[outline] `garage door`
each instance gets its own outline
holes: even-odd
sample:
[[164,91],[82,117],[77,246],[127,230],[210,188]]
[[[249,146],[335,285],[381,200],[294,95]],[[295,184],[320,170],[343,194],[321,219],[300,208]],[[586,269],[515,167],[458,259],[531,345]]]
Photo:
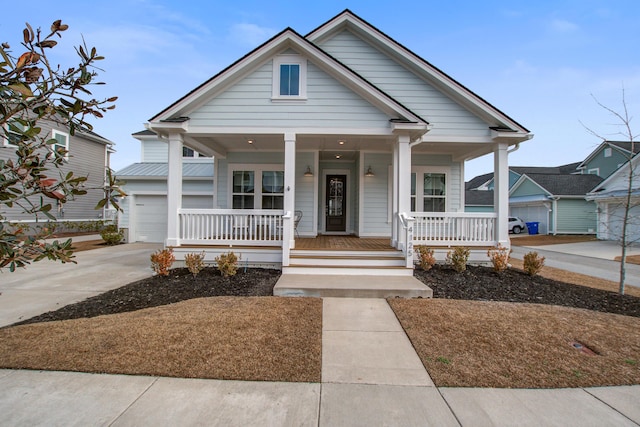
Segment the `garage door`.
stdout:
[[[624,219],[624,207],[619,204],[608,204],[608,217],[609,223],[606,227],[608,228],[608,240],[615,240],[620,241],[622,236],[622,231]],[[627,241],[636,242],[640,239],[640,206],[633,206],[630,211],[629,219],[627,223]]]
[[[167,198],[163,195],[141,195],[135,197],[135,230],[134,241],[163,243],[166,237],[167,221]],[[183,196],[183,200],[182,204],[184,208],[196,209],[201,208],[212,208],[213,202],[212,196],[192,196]]]
[[527,222],[539,222],[539,226],[538,229],[540,234],[548,234],[549,230],[549,226],[548,221],[549,221],[548,210],[545,206],[530,205],[526,206],[510,206],[510,216],[515,216],[520,218]]

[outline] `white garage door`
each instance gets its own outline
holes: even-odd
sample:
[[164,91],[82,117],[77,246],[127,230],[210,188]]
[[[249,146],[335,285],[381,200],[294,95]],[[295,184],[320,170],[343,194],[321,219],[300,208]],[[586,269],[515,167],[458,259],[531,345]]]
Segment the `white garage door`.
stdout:
[[530,205],[528,206],[510,206],[510,216],[515,216],[520,218],[526,222],[539,222],[538,230],[539,234],[548,234],[549,226],[548,222],[549,218],[547,208],[543,206]]
[[[163,243],[166,237],[167,221],[167,198],[163,195],[141,195],[135,197],[135,233],[133,241]],[[201,208],[212,208],[213,204],[213,200],[212,196],[188,196],[183,196],[183,200],[182,204],[184,208],[196,209]]]
[[[608,230],[608,240],[615,240],[620,241],[622,236],[622,231],[624,219],[624,207],[619,204],[608,204],[608,217],[609,223],[605,226]],[[629,213],[629,218],[627,224],[627,241],[633,241],[637,242],[640,238],[640,206],[633,206]]]

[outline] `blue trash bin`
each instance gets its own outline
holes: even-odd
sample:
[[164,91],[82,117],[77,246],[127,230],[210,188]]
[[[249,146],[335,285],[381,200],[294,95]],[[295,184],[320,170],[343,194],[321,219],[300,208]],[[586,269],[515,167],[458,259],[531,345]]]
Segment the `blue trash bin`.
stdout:
[[526,222],[526,227],[527,225],[528,232],[530,235],[534,235],[538,234],[538,230],[539,222]]

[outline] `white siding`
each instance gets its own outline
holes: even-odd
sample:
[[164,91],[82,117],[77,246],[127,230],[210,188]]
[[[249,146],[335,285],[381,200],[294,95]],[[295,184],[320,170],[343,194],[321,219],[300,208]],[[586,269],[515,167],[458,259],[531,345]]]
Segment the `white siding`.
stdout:
[[[315,185],[317,177],[317,172],[314,165],[314,152],[300,152],[296,154],[296,178],[295,209],[303,211],[303,216],[298,226],[298,232],[300,235],[313,234],[314,216],[314,207]],[[310,166],[314,174],[312,177],[304,177],[307,166]]]
[[272,62],[271,60],[236,84],[211,100],[197,110],[189,114],[190,120],[190,129],[194,130],[199,126],[226,126],[247,127],[251,126],[274,127],[305,127],[360,128],[388,126],[389,117],[315,66],[311,63],[308,64],[307,93],[308,97],[307,101],[283,102],[272,102]]
[[485,136],[489,134],[488,124],[483,121],[406,68],[349,31],[344,31],[321,43],[322,48],[416,113],[433,125],[433,129],[429,132],[429,136]]
[[365,153],[364,158],[364,166],[366,170],[370,165],[375,176],[371,177],[363,177],[363,211],[363,223],[361,227],[362,234],[366,236],[390,236],[391,232],[391,225],[388,221],[389,202],[388,197],[388,180],[392,179],[389,175],[389,166],[392,162],[392,155],[385,153]]
[[168,147],[167,143],[162,141],[156,140],[143,140],[141,142],[142,162],[151,163],[168,163]]

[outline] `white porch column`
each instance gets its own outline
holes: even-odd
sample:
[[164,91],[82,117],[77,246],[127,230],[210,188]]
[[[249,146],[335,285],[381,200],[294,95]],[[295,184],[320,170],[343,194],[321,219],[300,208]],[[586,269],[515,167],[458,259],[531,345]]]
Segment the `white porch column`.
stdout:
[[508,232],[509,198],[509,182],[508,159],[508,143],[497,143],[494,149],[494,205],[497,216],[496,225],[496,239],[498,243],[505,247],[510,247],[510,242]]
[[398,217],[398,212],[399,214],[398,205],[398,161],[399,155],[398,144],[393,144],[392,169],[392,176],[388,179],[392,180],[392,231],[391,246],[397,248],[398,248],[399,224]]
[[285,133],[284,138],[285,145],[284,178],[284,197],[283,206],[285,213],[283,220],[283,266],[289,266],[289,250],[295,247],[294,232],[294,222],[293,220],[295,208],[295,163],[296,133]]
[[[411,210],[411,154],[410,139],[409,135],[399,135],[397,144],[398,156],[398,167],[397,182],[398,212],[408,214]],[[398,248],[403,250],[406,246],[406,234],[398,226]]]
[[167,189],[168,220],[167,229],[167,238],[165,242],[165,246],[177,246],[180,244],[179,235],[179,221],[178,210],[181,209],[182,195],[182,157],[183,139],[181,134],[177,133],[170,133],[168,140],[168,166]]

